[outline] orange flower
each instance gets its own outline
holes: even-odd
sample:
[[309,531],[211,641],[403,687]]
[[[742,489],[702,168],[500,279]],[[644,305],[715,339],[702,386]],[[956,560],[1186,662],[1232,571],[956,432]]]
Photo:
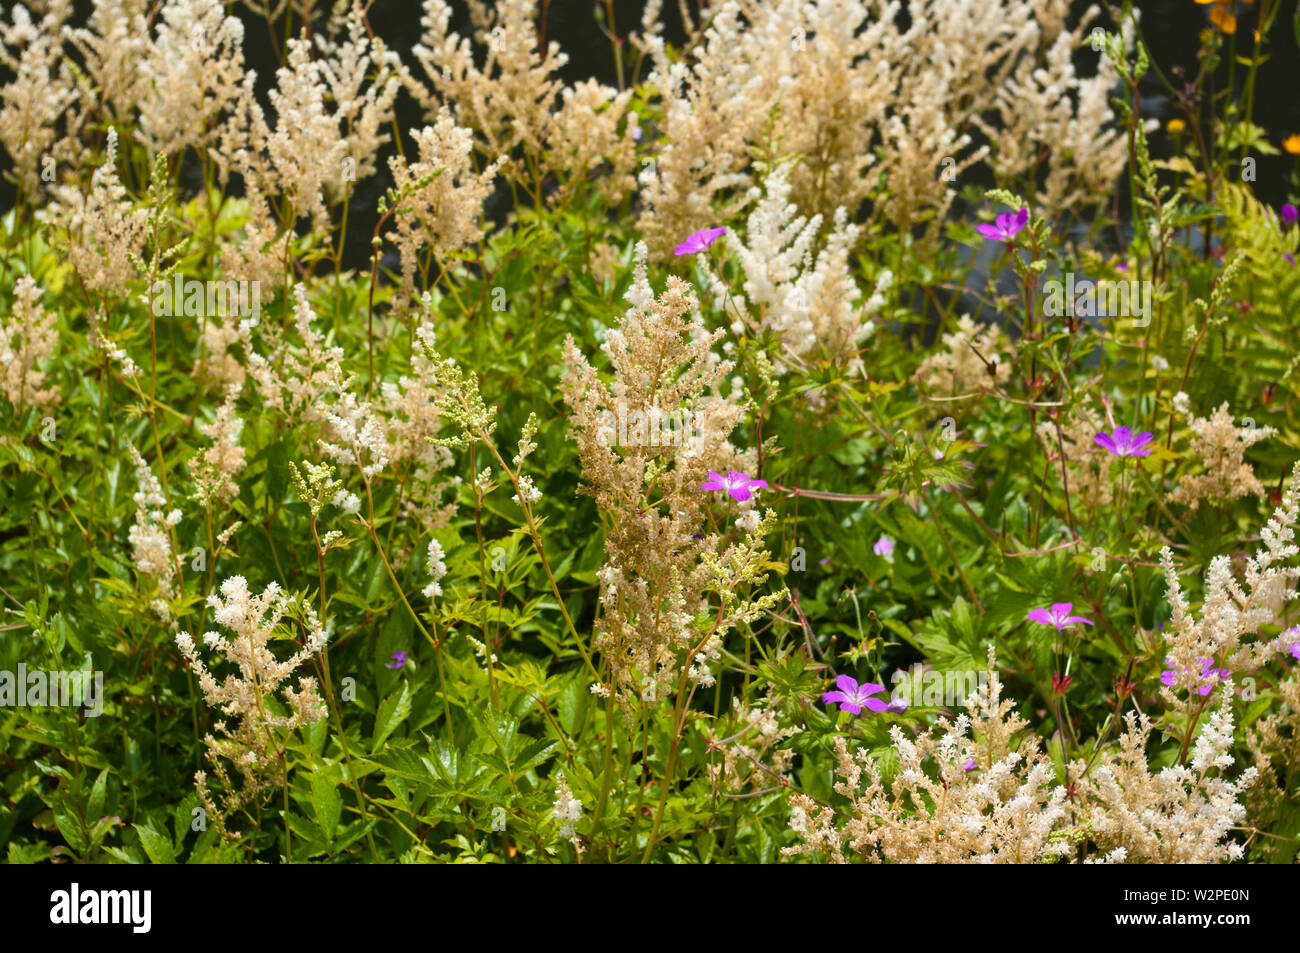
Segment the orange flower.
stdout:
[[1216,5],[1211,10],[1209,16],[1210,21],[1224,34],[1234,34],[1236,31],[1236,20],[1235,16],[1223,7]]
[[1287,152],[1293,154],[1300,155],[1300,134],[1293,134],[1282,141],[1282,148]]

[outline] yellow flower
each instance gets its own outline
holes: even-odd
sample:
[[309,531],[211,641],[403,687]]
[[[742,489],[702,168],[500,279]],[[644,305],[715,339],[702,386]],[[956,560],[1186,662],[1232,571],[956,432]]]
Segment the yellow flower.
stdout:
[[1300,134],[1293,134],[1282,141],[1282,148],[1287,152],[1293,154],[1300,155]]
[[1170,120],[1167,124],[1167,132],[1173,135],[1181,134],[1185,130],[1186,125],[1184,120],[1175,118]]
[[1232,13],[1228,12],[1226,8],[1216,5],[1211,10],[1209,16],[1210,21],[1224,34],[1234,34],[1236,31],[1236,18]]

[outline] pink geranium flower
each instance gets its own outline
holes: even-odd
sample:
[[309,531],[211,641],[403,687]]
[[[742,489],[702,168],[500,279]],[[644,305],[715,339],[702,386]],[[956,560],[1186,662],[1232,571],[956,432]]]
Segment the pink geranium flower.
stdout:
[[726,227],[699,230],[693,233],[683,242],[677,245],[674,250],[676,256],[680,256],[697,253],[705,250],[727,231]]
[[721,490],[725,491],[738,501],[743,502],[748,501],[752,495],[750,490],[758,488],[769,489],[768,483],[763,480],[751,480],[744,472],[729,471],[725,477],[714,471],[709,471],[710,479],[705,481],[701,486],[701,490]]
[[1082,623],[1092,626],[1093,622],[1081,616],[1073,616],[1069,614],[1072,608],[1072,603],[1056,603],[1051,606],[1050,610],[1041,608],[1031,610],[1027,615],[1027,619],[1049,625],[1055,626],[1059,632],[1066,626],[1077,623]]
[[[1229,680],[1231,676],[1229,670],[1222,668],[1214,669],[1213,659],[1203,658],[1197,661],[1200,668],[1197,678],[1201,683],[1196,690],[1202,696],[1208,695],[1213,689],[1214,684],[1219,680]],[[1174,664],[1171,658],[1166,658],[1165,663],[1171,667],[1162,672],[1160,679],[1163,685],[1174,687],[1182,670]]]
[[1115,429],[1114,434],[1098,433],[1094,436],[1094,441],[1112,454],[1118,456],[1147,456],[1152,452],[1144,447],[1153,439],[1153,434],[1149,432],[1134,433],[1130,428],[1122,426]]
[[884,690],[884,686],[876,683],[858,683],[853,677],[846,675],[839,675],[836,680],[838,690],[823,693],[823,703],[838,703],[841,709],[856,715],[860,714],[863,707],[876,712],[886,711],[889,706],[886,702],[868,696],[876,694]]
[[1027,223],[1028,211],[1027,207],[1023,207],[1016,213],[1005,213],[996,217],[994,224],[979,224],[975,227],[986,239],[1011,242]]

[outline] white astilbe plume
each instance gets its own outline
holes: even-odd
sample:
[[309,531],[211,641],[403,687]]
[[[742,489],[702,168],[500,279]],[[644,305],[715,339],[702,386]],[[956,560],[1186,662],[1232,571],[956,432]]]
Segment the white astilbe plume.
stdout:
[[169,529],[181,520],[181,513],[175,509],[164,515],[163,508],[168,504],[158,480],[133,444],[126,445],[135,470],[138,489],[133,498],[136,506],[136,518],[127,535],[133,548],[133,561],[137,571],[155,580],[161,596],[166,600],[174,596],[179,575],[180,561],[173,553]]
[[149,79],[140,94],[138,138],[155,154],[176,155],[185,148],[206,146],[215,139],[217,120],[235,104],[245,75],[242,47],[244,26],[235,16],[225,16],[224,5],[218,0],[166,0],[153,42],[141,65],[141,73]]
[[[640,173],[644,206],[639,228],[661,256],[704,223],[730,220],[740,209],[759,169],[755,155],[770,166],[775,156],[798,155],[801,161],[791,174],[794,201],[806,214],[830,217],[840,204],[855,212],[870,200],[872,216],[905,231],[924,225],[923,242],[935,241],[964,171],[981,162],[1005,177],[1046,176],[1042,207],[1055,213],[1107,200],[1126,159],[1126,142],[1115,126],[1107,98],[1117,79],[1109,63],[1100,64],[1091,78],[1077,75],[1070,60],[1097,11],[1089,10],[1067,31],[1069,5],[1057,0],[904,0],[864,3],[854,0],[736,0],[710,5],[705,28],[681,57],[671,55],[662,37],[648,32],[637,40],[655,67],[646,81],[662,99],[664,119],[654,158]],[[1002,121],[989,137],[992,147],[974,145],[971,133],[997,114]]]
[[435,336],[428,312],[431,308],[430,298],[425,296],[425,317],[415,329],[415,340],[410,354],[411,374],[400,376],[397,382],[386,381],[379,387],[389,442],[386,452],[391,466],[396,467],[406,464],[414,467],[413,480],[402,503],[404,516],[432,529],[446,526],[456,511],[455,501],[444,502],[445,494],[460,484],[460,477],[444,475],[453,465],[453,456],[448,448],[431,442],[438,434],[443,419],[438,405],[443,393],[436,364],[428,357],[435,349]]
[[39,368],[51,358],[58,340],[55,314],[44,312],[39,303],[41,290],[30,275],[22,275],[13,286],[14,302],[7,312],[0,312],[0,394],[17,407],[51,405],[59,400],[58,386],[45,387],[46,373]]
[[845,862],[845,845],[860,858],[871,862],[914,863],[1024,863],[1050,861],[1066,849],[1052,834],[1068,819],[1066,790],[1055,783],[1055,768],[1032,738],[1015,744],[1014,739],[1028,724],[1013,711],[1014,703],[1001,697],[1002,686],[989,648],[989,679],[967,700],[967,712],[953,721],[942,717],[934,730],[911,741],[896,724],[890,731],[899,766],[891,782],[884,784],[878,767],[866,749],[852,754],[843,737],[836,737],[836,793],[849,800],[846,822],[837,827],[837,811],[802,794],[792,797],[792,826],[802,841],[784,854],[821,853],[834,862]]
[[[177,647],[196,674],[206,702],[222,716],[215,726],[217,732],[206,736],[210,762],[222,786],[219,799],[209,790],[205,771],[196,772],[196,786],[204,805],[224,835],[234,837],[225,825],[229,818],[283,780],[286,767],[283,740],[287,732],[322,719],[326,713],[314,677],[299,675],[297,689],[288,683],[295,670],[326,646],[327,634],[309,602],[296,606],[306,633],[305,644],[288,658],[278,659],[271,646],[281,622],[295,602],[273,581],[257,596],[250,591],[244,576],[233,576],[221,582],[220,591],[207,598],[216,623],[233,634],[208,631],[202,638],[211,656],[233,664],[237,669],[220,680],[212,669],[213,662],[204,663],[188,633],[176,635]],[[272,698],[288,707],[288,715],[276,715],[269,703]],[[233,782],[225,763],[230,762],[243,778],[238,786]]]
[[200,431],[213,442],[210,446],[190,460],[190,469],[196,485],[195,497],[209,507],[215,504],[224,505],[239,493],[239,488],[233,479],[244,467],[245,451],[238,443],[243,421],[236,415],[235,404],[241,388],[231,384],[212,424],[200,426]]
[[388,442],[384,418],[367,399],[356,397],[351,391],[345,390],[336,403],[327,406],[323,413],[325,438],[320,441],[321,448],[329,457],[341,465],[356,466],[367,481],[374,479],[388,464]]
[[223,161],[233,164],[258,193],[288,195],[293,219],[310,216],[316,231],[329,231],[332,225],[326,201],[340,198],[348,186],[374,173],[376,153],[389,137],[386,131],[399,85],[397,57],[366,34],[360,4],[354,2],[341,26],[341,38],[316,36],[315,48],[321,56],[313,57],[313,43],[305,36],[289,39],[286,65],[276,71],[277,86],[268,93],[274,113],[274,126],[269,125],[255,95],[255,72],[244,76],[238,115],[224,130],[222,145]]
[[1206,472],[1181,477],[1178,486],[1169,497],[1172,502],[1188,505],[1195,511],[1204,500],[1219,503],[1231,501],[1246,495],[1264,496],[1264,488],[1244,458],[1245,451],[1256,443],[1275,435],[1277,431],[1273,427],[1236,426],[1225,401],[1208,417],[1202,418],[1189,413],[1188,425],[1192,432],[1190,457],[1201,462]]
[[[635,278],[625,296],[631,306],[605,335],[603,347],[612,379],[607,383],[569,337],[565,342],[563,394],[571,415],[569,437],[579,445],[584,484],[579,491],[592,495],[609,522],[605,538],[605,564],[598,573],[604,610],[596,624],[597,646],[611,663],[612,680],[622,699],[664,700],[673,694],[685,661],[686,677],[704,685],[712,680],[708,665],[720,654],[721,640],[732,627],[749,622],[752,612],[770,607],[782,593],[744,596],[765,581],[762,540],[772,521],[764,520],[739,539],[729,530],[726,538],[710,532],[709,504],[728,506],[729,497],[706,499],[699,489],[711,470],[753,472],[757,454],[735,448],[729,437],[745,414],[734,391],[724,399],[718,391],[732,369],[711,350],[724,332],[706,330],[689,286],[674,276],[658,297],[647,280],[645,244],[637,244]],[[636,439],[623,446],[616,437],[618,419],[638,415],[645,419],[687,412],[696,425],[688,436],[652,444]],[[708,610],[717,620],[703,632],[695,620]],[[710,593],[717,593],[723,607],[715,613],[710,607]]]
[[397,245],[402,273],[397,306],[408,304],[414,292],[414,278],[419,262],[419,252],[426,247],[439,259],[478,241],[483,234],[479,223],[483,202],[491,192],[493,179],[502,161],[498,159],[481,172],[475,170],[473,158],[473,133],[457,125],[450,111],[443,109],[432,126],[410,130],[418,151],[418,159],[412,162],[396,156],[389,159],[395,190],[402,196],[385,237]]
[[783,165],[765,179],[765,192],[749,216],[744,238],[728,235],[727,248],[738,259],[745,276],[744,295],[732,295],[722,280],[706,268],[717,306],[740,314],[732,323],[733,333],[770,328],[779,335],[787,359],[807,364],[822,359],[847,368],[849,373],[861,373],[862,362],[857,353],[859,341],[875,327],[870,317],[877,315],[893,276],[887,271],[880,272],[873,295],[863,308],[854,305],[863,296],[854,279],[849,256],[859,235],[858,226],[848,223],[844,207],[835,209],[833,227],[823,241],[817,241],[823,217],[805,218],[792,203],[788,165]]
[[129,122],[139,100],[147,88],[150,77],[139,68],[150,48],[150,40],[147,17],[149,0],[96,0],[91,9],[86,27],[65,27],[64,34],[80,55],[86,75],[90,78],[98,106],[117,123]]
[[284,341],[278,329],[270,331],[273,353],[269,359],[255,352],[248,354],[248,373],[255,381],[261,396],[268,406],[293,418],[313,423],[324,418],[322,403],[326,398],[343,390],[342,347],[326,346],[326,339],[312,327],[316,316],[308,300],[306,285],[297,283],[294,288],[294,323],[301,345],[294,345]]
[[1246,560],[1241,582],[1234,577],[1230,557],[1223,555],[1214,557],[1205,575],[1205,591],[1198,619],[1193,615],[1175,569],[1171,550],[1166,546],[1160,552],[1173,616],[1163,629],[1168,663],[1176,672],[1174,685],[1161,690],[1167,702],[1185,713],[1199,706],[1200,695],[1192,689],[1200,687],[1207,660],[1216,668],[1226,668],[1229,673],[1254,672],[1285,649],[1277,639],[1247,641],[1247,637],[1259,634],[1260,628],[1278,619],[1286,603],[1295,597],[1300,567],[1286,564],[1300,551],[1294,541],[1294,527],[1300,515],[1300,462],[1295,467],[1283,499],[1261,531],[1262,547]]
[[1125,719],[1126,729],[1120,740],[1120,750],[1084,775],[1085,765],[1079,761],[1070,766],[1071,776],[1082,776],[1078,784],[1081,829],[1104,852],[1123,848],[1127,861],[1154,863],[1217,863],[1240,858],[1242,846],[1228,840],[1229,831],[1243,822],[1247,812],[1240,800],[1256,778],[1256,767],[1246,768],[1236,780],[1229,780],[1221,773],[1233,765],[1231,750],[1233,741],[1232,690],[1226,685],[1221,688],[1220,705],[1209,714],[1191,751],[1191,764],[1177,764],[1152,772],[1144,749],[1153,726],[1147,715],[1129,711]]
[[544,51],[538,50],[537,5],[533,0],[499,0],[490,11],[482,3],[470,3],[480,41],[487,51],[478,67],[470,39],[450,32],[452,8],[445,0],[424,0],[420,42],[411,51],[432,84],[433,91],[413,77],[408,77],[409,89],[430,116],[440,113],[443,103],[453,104],[457,123],[482,135],[487,155],[508,155],[517,144],[533,155],[541,154],[546,128],[564,85],[552,75],[569,60],[554,41]]
[[116,165],[119,140],[116,130],[110,127],[107,134],[104,162],[93,174],[91,190],[88,195],[71,186],[56,188],[56,201],[51,210],[53,216],[67,232],[69,260],[86,290],[107,297],[122,296],[137,272],[131,260],[142,254],[148,225],[148,209],[134,208],[116,172]]
[[436,539],[430,539],[427,552],[429,571],[433,580],[422,591],[423,595],[431,600],[443,593],[439,581],[446,575],[447,569],[444,560],[444,553],[440,544]]
[[553,815],[560,824],[559,831],[560,836],[567,839],[574,838],[576,823],[581,819],[582,811],[582,802],[574,797],[569,787],[562,771],[557,773],[556,786],[556,797],[553,809]]
[[82,152],[71,132],[60,141],[56,124],[61,114],[68,110],[71,125],[77,125],[71,118],[78,94],[59,41],[60,29],[72,10],[69,2],[52,3],[46,16],[34,24],[27,8],[20,3],[13,5],[10,24],[0,23],[0,65],[14,74],[14,80],[0,88],[0,140],[12,159],[12,170],[5,173],[30,198],[36,197],[45,158],[76,162]]

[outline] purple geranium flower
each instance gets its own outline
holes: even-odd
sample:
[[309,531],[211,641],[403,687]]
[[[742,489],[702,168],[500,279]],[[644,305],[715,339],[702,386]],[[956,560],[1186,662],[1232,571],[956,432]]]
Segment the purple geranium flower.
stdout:
[[977,766],[977,763],[974,757],[969,757],[962,765],[963,770],[968,771],[974,770]]
[[742,502],[748,501],[751,496],[751,489],[756,488],[769,489],[768,483],[763,480],[751,480],[744,472],[729,471],[725,477],[714,471],[709,471],[710,478],[701,485],[701,490],[723,490],[730,494],[735,500]]
[[873,552],[877,555],[887,559],[891,558],[895,547],[894,541],[883,535],[873,546]]
[[841,709],[858,716],[864,706],[874,712],[886,711],[889,707],[886,703],[878,699],[867,697],[885,690],[883,685],[868,682],[860,684],[852,677],[847,675],[839,675],[836,680],[838,690],[824,693],[822,699],[824,703],[839,703]]
[[1141,432],[1136,434],[1128,427],[1122,426],[1116,428],[1113,434],[1102,432],[1097,433],[1094,438],[1094,442],[1116,456],[1148,456],[1151,451],[1143,447],[1153,439],[1153,434],[1149,432]]
[[1280,215],[1281,220],[1284,225],[1294,225],[1300,218],[1300,212],[1295,205],[1289,204],[1285,204],[1281,206]]
[[885,708],[885,712],[897,714],[905,712],[909,706],[908,700],[901,696],[894,696]]
[[[1197,661],[1201,668],[1197,678],[1204,683],[1197,688],[1198,693],[1203,696],[1209,694],[1212,690],[1216,680],[1230,680],[1230,673],[1227,669],[1221,668],[1217,669],[1213,668],[1213,659],[1203,658]],[[1173,663],[1172,659],[1167,657],[1164,663],[1171,667],[1162,673],[1160,679],[1163,685],[1173,687],[1176,683],[1177,678],[1182,670]]]
[[677,245],[674,250],[676,256],[680,256],[697,253],[705,250],[727,231],[726,227],[718,227],[710,229],[698,230],[690,235],[687,240]]
[[1071,616],[1072,603],[1054,603],[1049,610],[1040,608],[1032,610],[1026,615],[1029,620],[1055,626],[1061,632],[1065,626],[1078,623],[1093,625],[1092,621],[1080,616]]
[[996,217],[994,224],[980,224],[975,227],[986,239],[1011,242],[1027,223],[1028,211],[1026,206],[1020,209],[1018,213],[1007,212]]
[[1300,659],[1300,626],[1294,626],[1282,632],[1279,638],[1285,643],[1290,640],[1296,640],[1291,642],[1289,650],[1293,657]]
[[1288,261],[1293,268],[1296,267],[1296,261],[1292,254],[1288,253],[1283,254],[1284,259]]
[[405,666],[407,659],[407,654],[400,650],[393,653],[391,657],[391,661],[385,664],[385,667],[391,669],[400,669]]

